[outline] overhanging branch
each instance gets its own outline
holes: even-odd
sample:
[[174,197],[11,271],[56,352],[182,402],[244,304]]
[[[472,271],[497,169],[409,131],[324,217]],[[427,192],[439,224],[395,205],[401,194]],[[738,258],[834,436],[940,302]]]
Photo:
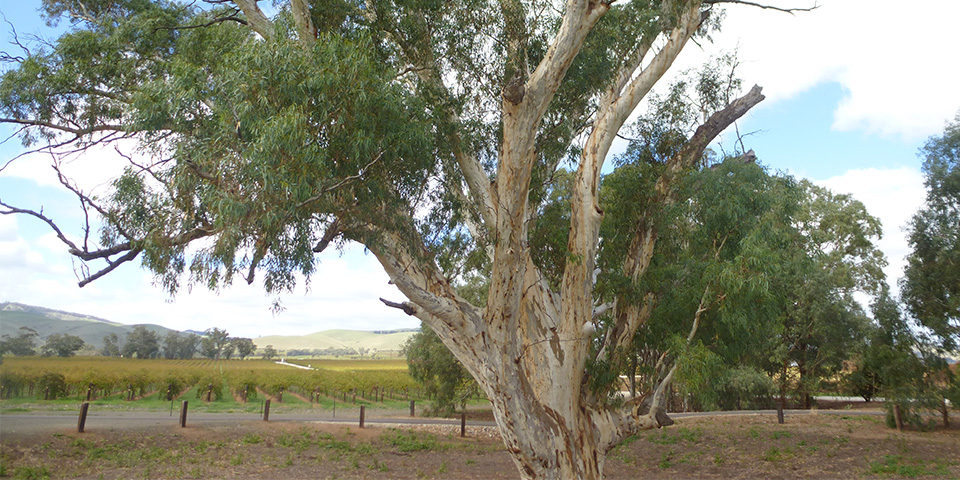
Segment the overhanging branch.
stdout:
[[768,9],[786,13],[794,14],[796,12],[808,12],[819,8],[819,5],[815,3],[812,7],[802,8],[785,8],[762,4],[745,0],[704,0],[703,3],[711,5],[718,4],[738,4],[751,6],[763,9]]

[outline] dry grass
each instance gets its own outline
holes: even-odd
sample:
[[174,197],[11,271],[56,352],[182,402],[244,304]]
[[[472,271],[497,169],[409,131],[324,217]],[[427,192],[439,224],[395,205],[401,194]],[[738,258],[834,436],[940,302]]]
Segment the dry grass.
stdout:
[[[234,425],[202,428],[121,429],[80,434],[71,431],[38,433],[2,439],[2,473],[15,478],[125,478],[452,478],[456,479],[517,478],[515,467],[498,439],[481,436],[458,437],[435,433],[388,429],[384,427],[360,429],[328,424],[243,422]],[[735,478],[960,478],[960,429],[900,433],[886,428],[879,416],[823,414],[789,416],[785,425],[778,425],[774,416],[753,416],[684,418],[668,429],[642,433],[614,449],[608,456],[605,473],[608,478]]]

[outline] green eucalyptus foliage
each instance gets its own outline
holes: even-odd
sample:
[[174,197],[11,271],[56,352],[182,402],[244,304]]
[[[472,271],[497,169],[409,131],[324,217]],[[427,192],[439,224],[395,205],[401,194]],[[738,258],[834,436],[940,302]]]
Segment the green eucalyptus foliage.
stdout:
[[420,331],[409,339],[402,347],[402,352],[406,357],[410,376],[425,389],[426,394],[432,401],[431,411],[435,414],[449,417],[458,409],[464,409],[469,398],[478,394],[479,387],[473,378],[427,325],[422,324]]
[[892,298],[885,287],[871,308],[876,323],[869,328],[866,340],[855,356],[854,371],[847,377],[847,386],[857,395],[883,397],[884,405],[888,412],[888,424],[892,429],[893,407],[899,404],[904,423],[920,428],[926,428],[927,424],[921,413],[940,413],[946,399],[955,400],[957,379],[945,360],[937,354],[935,346],[918,334],[916,328],[904,316],[899,305]]
[[[314,9],[321,38],[309,51],[283,31],[276,42],[263,42],[237,21],[221,20],[232,12],[221,7],[204,10],[185,3],[140,1],[83,3],[50,0],[44,4],[51,22],[69,13],[75,26],[49,47],[38,49],[1,77],[0,108],[7,117],[70,125],[81,143],[129,137],[154,161],[150,169],[130,167],[114,183],[112,192],[101,200],[105,221],[100,240],[107,249],[136,239],[134,249],[171,294],[179,289],[182,276],[211,288],[230,283],[238,272],[260,266],[268,291],[292,288],[297,274],[310,275],[315,269],[313,249],[334,215],[352,215],[385,227],[397,224],[396,215],[416,205],[439,156],[431,110],[422,99],[398,82],[375,31],[361,30],[344,13],[356,10],[344,2],[329,2],[331,9]],[[22,138],[26,145],[62,138],[55,129],[42,127],[26,130]],[[186,237],[216,231],[215,240],[188,254],[185,249]],[[368,236],[364,229],[355,229],[354,238]],[[291,27],[280,16],[278,30]]]
[[931,137],[921,150],[924,160],[923,168],[927,190],[926,204],[912,219],[908,227],[908,240],[912,249],[902,282],[903,298],[909,310],[925,327],[930,329],[940,338],[941,346],[946,350],[960,351],[960,242],[960,113],[951,124],[947,125],[942,135]]

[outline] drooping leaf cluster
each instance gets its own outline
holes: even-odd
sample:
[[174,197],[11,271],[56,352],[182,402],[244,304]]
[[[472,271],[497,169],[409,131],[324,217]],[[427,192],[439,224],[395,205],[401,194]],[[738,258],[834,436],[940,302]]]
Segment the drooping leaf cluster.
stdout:
[[[236,12],[221,7],[207,10],[169,2],[99,2],[93,6],[51,0],[45,5],[51,18],[70,11],[79,27],[63,35],[50,51],[40,49],[4,75],[0,88],[0,108],[6,116],[62,125],[91,142],[118,135],[138,138],[142,152],[151,155],[152,165],[131,166],[117,182],[103,209],[107,221],[100,241],[107,248],[134,241],[146,264],[172,293],[178,289],[182,273],[189,273],[191,282],[215,288],[254,266],[263,267],[268,291],[293,287],[296,275],[313,273],[313,251],[335,215],[362,218],[371,224],[392,226],[397,212],[415,208],[435,165],[434,130],[429,107],[394,80],[397,72],[387,64],[375,35],[354,29],[336,13],[351,10],[345,2],[332,10],[314,9],[321,25],[320,41],[309,51],[293,40],[261,41],[236,20]],[[189,256],[185,250],[186,240],[216,232],[215,240]],[[52,140],[62,129],[39,127],[30,131]],[[26,133],[23,142],[32,143],[36,134]]]

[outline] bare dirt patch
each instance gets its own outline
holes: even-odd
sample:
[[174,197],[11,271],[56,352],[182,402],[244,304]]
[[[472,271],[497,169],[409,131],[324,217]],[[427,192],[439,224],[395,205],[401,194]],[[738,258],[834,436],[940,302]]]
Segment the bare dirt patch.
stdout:
[[[81,434],[71,431],[20,434],[0,439],[1,474],[23,478],[222,478],[259,479],[374,478],[379,479],[424,478],[481,479],[517,478],[516,468],[492,428],[470,427],[467,438],[459,438],[459,426],[390,427],[373,424],[366,429],[323,423],[239,421],[230,425],[179,429],[175,426],[105,430]],[[672,427],[635,436],[609,452],[605,470],[606,478],[623,479],[646,478],[911,478],[915,477],[960,478],[960,429],[899,432],[885,428],[882,417],[863,415],[790,415],[785,425],[778,425],[773,415],[683,418]]]

